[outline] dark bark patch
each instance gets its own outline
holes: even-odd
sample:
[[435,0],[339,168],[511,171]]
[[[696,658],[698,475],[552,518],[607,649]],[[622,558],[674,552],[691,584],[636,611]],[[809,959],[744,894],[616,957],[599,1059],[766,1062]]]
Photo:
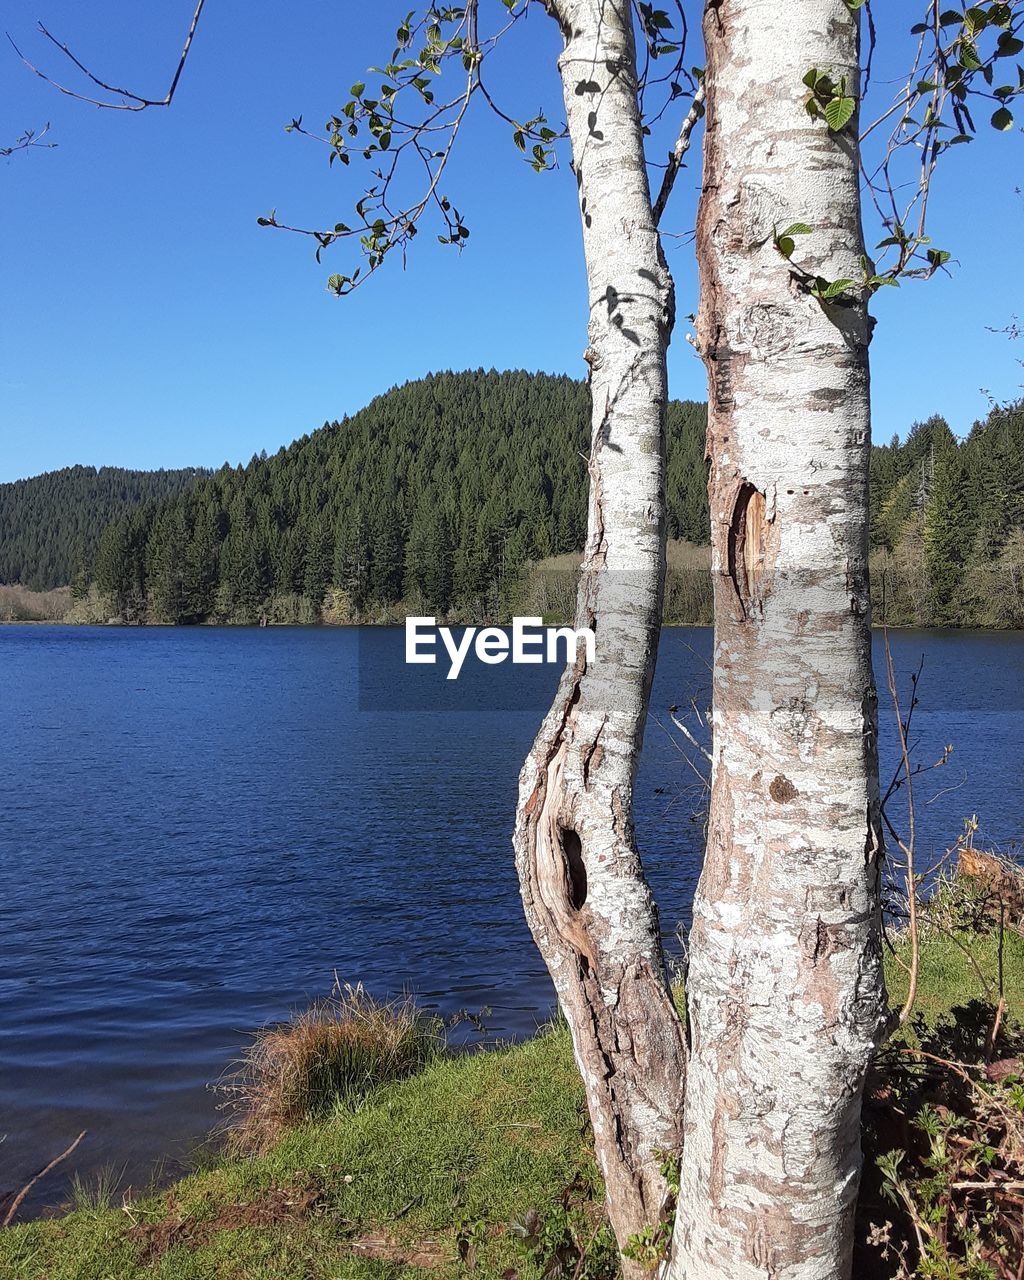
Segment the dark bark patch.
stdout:
[[585,905],[588,891],[588,882],[585,862],[583,857],[582,842],[578,833],[571,829],[561,829],[561,845],[566,867],[569,902],[574,910],[579,911]]
[[799,795],[798,790],[790,780],[782,775],[777,775],[769,786],[769,792],[773,800],[781,804],[789,803]]
[[583,762],[583,785],[589,791],[592,787],[592,773],[599,768],[604,757],[604,747],[596,740],[593,745],[585,754]]
[[839,404],[847,400],[847,393],[836,388],[826,387],[816,389],[810,393],[809,408],[814,409],[822,409],[831,411]]

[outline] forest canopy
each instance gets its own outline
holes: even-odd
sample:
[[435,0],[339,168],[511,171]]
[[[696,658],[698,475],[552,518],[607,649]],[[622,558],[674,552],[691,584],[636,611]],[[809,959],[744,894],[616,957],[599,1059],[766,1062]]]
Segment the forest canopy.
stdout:
[[[150,473],[76,467],[0,487],[0,579],[39,589],[75,582],[79,597],[94,580],[106,614],[132,621],[197,622],[318,621],[324,614],[349,620],[400,616],[406,605],[457,619],[501,618],[518,598],[525,567],[580,552],[585,534],[589,398],[585,384],[565,376],[481,371],[437,374],[388,391],[353,416],[330,424],[246,466]],[[871,539],[875,612],[899,624],[1024,626],[1024,404],[994,410],[961,442],[937,415],[871,451]],[[693,402],[671,402],[667,419],[667,507],[669,539],[704,548],[709,540],[704,441],[706,406]],[[670,573],[669,606],[674,621],[710,621],[710,587],[674,593]],[[669,556],[672,573],[707,577],[703,558]]]
[[70,584],[76,572],[93,566],[101,531],[115,516],[142,504],[172,498],[185,492],[210,471],[195,468],[149,471],[77,465],[0,485],[0,583],[19,584],[37,591]]

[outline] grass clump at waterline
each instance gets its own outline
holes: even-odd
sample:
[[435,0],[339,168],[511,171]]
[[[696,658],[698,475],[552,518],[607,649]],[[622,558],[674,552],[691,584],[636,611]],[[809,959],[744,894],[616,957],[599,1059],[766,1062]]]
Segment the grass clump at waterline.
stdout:
[[226,1134],[229,1154],[257,1154],[268,1150],[287,1130],[339,1107],[356,1104],[374,1090],[421,1070],[445,1051],[444,1022],[419,1011],[410,997],[383,1003],[372,998],[363,987],[337,984],[332,994],[286,1022],[259,1028],[240,1059],[217,1086],[231,1115]]
[[[400,1005],[398,1020],[415,1045],[424,1036],[421,1069],[414,1053],[380,1054],[382,1061],[405,1064],[381,1082],[372,1077],[363,1058],[338,1095],[329,1098],[322,1068],[295,1070],[298,1044],[323,1052],[323,1032],[309,1032],[310,1022],[348,1023],[345,1001],[320,1018],[303,1017],[287,1051],[257,1038],[247,1060],[248,1100],[236,1118],[239,1132],[215,1165],[146,1196],[122,1192],[123,1202],[0,1231],[0,1278],[15,1280],[424,1280],[432,1278],[611,1280],[617,1273],[615,1250],[601,1209],[602,1186],[594,1161],[582,1092],[565,1027],[555,1025],[521,1046],[453,1055],[441,1052],[435,1023],[417,1024],[415,1010]],[[860,1232],[864,1276],[1000,1276],[977,1259],[956,1271],[959,1243],[951,1239],[941,1271],[917,1271],[912,1220],[924,1220],[947,1205],[927,1163],[930,1139],[914,1125],[930,1103],[933,1082],[904,1079],[900,1087],[880,1081],[873,1091],[872,1160],[903,1144],[908,1152],[896,1182],[921,1168],[911,1209],[892,1200],[901,1194],[893,1179],[869,1175]],[[930,1025],[938,1035],[979,992],[979,974],[995,985],[1001,968],[1007,1004],[1003,1025],[1012,1028],[1024,1004],[1024,939],[1008,933],[960,931],[955,941],[941,929],[929,929],[923,940],[918,1008],[925,1017],[894,1042],[917,1048]],[[906,943],[901,938],[887,968],[894,1006],[905,989]],[[376,1026],[382,1010],[360,993],[361,1012]],[[964,1181],[962,1167],[945,1182]]]

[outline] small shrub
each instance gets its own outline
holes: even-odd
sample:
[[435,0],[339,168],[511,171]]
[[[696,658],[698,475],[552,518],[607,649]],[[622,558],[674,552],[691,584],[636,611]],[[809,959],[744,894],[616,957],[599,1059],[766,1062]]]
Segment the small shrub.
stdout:
[[620,1274],[617,1248],[611,1228],[600,1209],[588,1213],[586,1205],[575,1203],[564,1194],[561,1201],[543,1214],[532,1207],[521,1220],[510,1224],[510,1234],[546,1280],[616,1280]]
[[286,1022],[259,1029],[237,1065],[217,1087],[227,1098],[226,1105],[232,1114],[227,1134],[228,1149],[235,1154],[258,1153],[267,1150],[287,1129],[326,1113],[337,1105],[356,1105],[377,1087],[419,1071],[444,1050],[443,1023],[420,1012],[409,998],[383,1003],[375,1000],[360,986],[345,985]]
[[[1021,1081],[1024,1034],[1016,1024],[999,1025],[995,1006],[975,1001],[953,1009],[932,1028],[918,1018],[914,1030],[920,1049],[896,1041],[878,1059],[876,1093],[884,1095],[886,1134],[869,1122],[865,1137],[892,1219],[872,1226],[868,1242],[887,1265],[883,1273],[897,1280],[1018,1280],[1024,1273],[1024,1086]],[[902,1138],[893,1129],[897,1121],[902,1125]]]

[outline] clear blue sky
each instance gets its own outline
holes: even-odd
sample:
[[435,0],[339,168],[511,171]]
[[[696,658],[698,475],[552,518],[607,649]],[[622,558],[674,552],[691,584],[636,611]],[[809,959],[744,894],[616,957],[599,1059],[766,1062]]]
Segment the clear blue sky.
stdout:
[[[293,114],[319,126],[367,66],[389,56],[395,27],[413,0],[331,3],[320,0],[210,0],[173,107],[136,114],[97,110],[59,96],[23,68],[7,45],[0,49],[0,144],[48,120],[58,148],[0,159],[0,232],[3,302],[0,318],[0,482],[78,462],[139,467],[209,465],[246,460],[357,408],[389,386],[440,368],[526,368],[582,374],[586,313],[574,187],[568,169],[536,176],[512,148],[508,128],[479,111],[463,141],[447,187],[472,230],[469,246],[459,258],[424,234],[404,274],[396,261],[350,300],[336,300],[323,290],[327,274],[353,264],[341,245],[316,266],[307,241],[256,226],[256,217],[276,207],[281,218],[322,226],[346,217],[357,190],[356,169],[327,171],[324,148],[282,131]],[[1006,324],[1022,306],[1022,200],[1015,190],[1023,139],[989,132],[951,157],[934,200],[933,240],[956,255],[954,277],[882,292],[873,355],[876,439],[882,440],[939,411],[962,433],[987,409],[981,387],[1010,399],[1022,378],[1013,344],[985,329]],[[161,96],[193,8],[191,0],[90,5],[63,0],[6,0],[2,22],[24,49],[52,75],[72,72],[32,28],[39,17],[105,78]],[[530,114],[543,104],[558,112],[555,26],[538,8],[508,51],[496,82],[514,113]],[[704,370],[684,340],[682,320],[670,355],[673,396],[704,398]],[[682,316],[696,309],[696,277],[688,238],[668,241]],[[698,167],[691,165],[679,183],[665,226],[683,234],[693,226]],[[890,45],[878,63],[880,76],[894,75],[906,47]],[[886,20],[912,21],[917,4],[888,0]]]

